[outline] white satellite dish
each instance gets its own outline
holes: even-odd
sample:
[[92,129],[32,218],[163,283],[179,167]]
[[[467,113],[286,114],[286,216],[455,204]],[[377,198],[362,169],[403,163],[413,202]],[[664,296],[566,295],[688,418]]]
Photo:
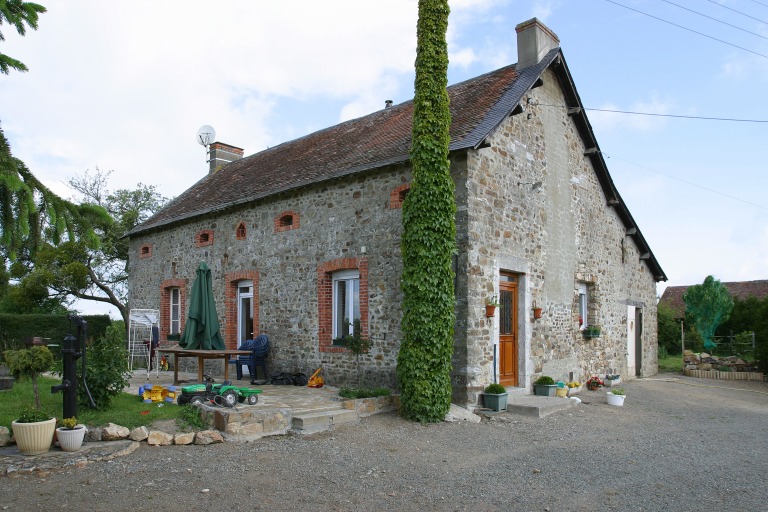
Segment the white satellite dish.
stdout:
[[198,143],[204,146],[208,146],[215,141],[216,134],[214,128],[209,125],[204,125],[198,129],[197,134],[197,139]]

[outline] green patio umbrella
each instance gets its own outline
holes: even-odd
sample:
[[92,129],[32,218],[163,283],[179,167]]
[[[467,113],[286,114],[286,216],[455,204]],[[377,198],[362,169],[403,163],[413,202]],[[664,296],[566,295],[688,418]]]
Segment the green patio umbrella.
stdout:
[[201,262],[196,272],[196,277],[191,291],[188,315],[179,344],[183,349],[224,350],[225,346],[222,338],[213,295],[211,279],[211,271],[205,262]]

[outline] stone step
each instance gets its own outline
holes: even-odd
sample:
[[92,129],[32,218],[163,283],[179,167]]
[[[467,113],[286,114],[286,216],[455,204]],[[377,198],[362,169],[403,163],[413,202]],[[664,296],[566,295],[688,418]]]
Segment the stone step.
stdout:
[[300,434],[314,433],[332,429],[335,426],[348,423],[357,423],[359,420],[358,416],[354,411],[338,408],[316,412],[294,414],[292,424],[292,430]]
[[516,397],[508,402],[507,411],[511,413],[518,414],[540,418],[552,413],[570,408],[576,405],[577,401],[568,398],[533,396],[523,396],[521,397]]

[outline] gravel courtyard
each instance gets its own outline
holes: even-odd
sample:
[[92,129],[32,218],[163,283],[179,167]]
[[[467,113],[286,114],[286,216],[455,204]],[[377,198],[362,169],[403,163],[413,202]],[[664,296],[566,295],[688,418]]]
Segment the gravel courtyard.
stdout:
[[554,511],[619,511],[768,510],[768,384],[755,382],[702,380],[661,374],[655,378],[632,381],[624,385],[628,396],[625,407],[607,406],[604,392],[581,392],[581,406],[538,419],[499,413],[480,423],[414,424],[389,413],[373,416],[356,425],[317,435],[272,437],[246,444],[227,443],[210,446],[143,447],[128,456],[54,472],[44,476],[26,475],[0,479],[0,510],[19,511],[51,510],[128,511],[148,510],[177,511],[327,511],[389,510]]

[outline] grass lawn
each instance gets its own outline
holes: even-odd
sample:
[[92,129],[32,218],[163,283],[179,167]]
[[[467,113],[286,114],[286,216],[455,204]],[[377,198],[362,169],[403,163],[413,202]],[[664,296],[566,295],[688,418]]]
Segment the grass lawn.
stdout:
[[660,358],[658,361],[658,371],[664,373],[682,373],[683,367],[683,359],[682,355],[671,355],[665,358]]
[[[138,395],[121,394],[113,398],[107,410],[94,410],[79,403],[78,408],[78,422],[91,426],[105,426],[109,423],[114,423],[131,429],[142,425],[147,426],[156,421],[169,420],[177,420],[182,424],[186,424],[196,428],[203,427],[197,419],[197,410],[188,405],[180,406],[174,403],[155,403],[145,404]],[[0,391],[0,426],[11,428],[11,422],[15,420],[23,410],[34,407],[34,398],[31,380],[17,381],[11,390]],[[61,393],[51,394],[51,386],[60,384],[61,380],[44,377],[39,377],[38,386],[42,410],[54,417],[61,418],[63,411],[63,397]]]

